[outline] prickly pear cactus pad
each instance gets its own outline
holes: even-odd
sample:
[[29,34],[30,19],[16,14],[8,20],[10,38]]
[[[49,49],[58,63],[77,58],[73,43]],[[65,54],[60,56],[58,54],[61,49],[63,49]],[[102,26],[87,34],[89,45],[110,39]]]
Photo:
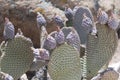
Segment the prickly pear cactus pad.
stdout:
[[65,39],[64,34],[62,30],[58,31],[54,31],[50,33],[51,36],[55,38],[57,44],[59,45],[64,43],[65,41]]
[[81,42],[81,44],[85,44],[87,39],[87,33],[88,33],[84,27],[82,26],[83,14],[85,13],[87,17],[89,17],[92,21],[93,23],[93,16],[91,12],[87,7],[82,7],[82,6],[76,11],[73,21],[73,25],[74,27],[77,31],[79,35]]
[[77,51],[72,47],[66,44],[64,44],[60,46],[54,50],[51,56],[50,62],[49,62],[48,66],[48,70],[50,75],[53,80],[81,80],[81,71],[80,67],[81,69],[80,63],[79,52]]
[[33,47],[32,41],[28,38],[27,38],[22,35],[17,35],[19,36],[16,36],[13,40],[9,41],[8,42],[4,49],[5,56],[4,57],[1,62],[1,71],[2,71],[11,75],[12,77],[13,75],[14,80],[16,80],[25,72],[30,68],[30,65],[33,61],[33,53],[31,49],[32,45]]
[[[73,40],[74,42],[70,42],[70,44],[72,44],[73,47],[77,48],[77,49],[80,52],[80,43],[81,43],[80,38],[77,32],[73,27],[63,27],[62,30],[64,34],[66,43],[68,40],[67,40],[68,35],[69,35],[69,37],[71,37],[73,39],[74,38],[75,40]],[[72,35],[70,36],[69,34],[70,34],[71,31],[74,31],[74,34],[73,35],[74,37],[71,37]],[[70,39],[71,40],[71,39]]]
[[86,49],[87,47],[86,51],[87,51],[86,57],[87,55],[87,78],[89,78],[89,79],[97,74],[98,70],[100,70],[102,66],[103,66],[107,63],[109,62],[109,61],[112,57],[113,56],[116,49],[118,43],[118,39],[116,33],[116,31],[108,27],[107,25],[97,24],[96,27],[97,25],[98,34],[98,38],[94,38],[96,37],[92,35],[88,35],[88,39]]

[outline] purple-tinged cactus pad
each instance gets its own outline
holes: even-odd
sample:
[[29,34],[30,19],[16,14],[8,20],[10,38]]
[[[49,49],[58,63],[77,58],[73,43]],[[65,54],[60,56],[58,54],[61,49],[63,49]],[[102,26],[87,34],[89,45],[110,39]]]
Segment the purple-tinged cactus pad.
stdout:
[[73,12],[71,8],[69,8],[64,11],[65,15],[68,19],[69,20],[73,20]]
[[79,51],[80,51],[80,39],[78,34],[76,30],[72,27],[66,27],[62,28],[62,30],[65,36],[65,42],[66,42],[70,45],[74,47]]
[[38,14],[36,19],[37,21],[38,28],[39,27],[46,26],[47,23],[43,15],[42,14]]
[[60,31],[58,31],[55,35],[55,39],[58,44],[61,44],[65,42],[65,37],[63,32],[62,31],[61,29]]
[[111,19],[109,19],[108,22],[108,26],[113,29],[116,30],[117,29],[119,25],[119,21],[113,18]]
[[10,22],[6,23],[5,24],[4,31],[3,35],[5,40],[12,39],[13,39],[15,35],[15,32],[14,25]]
[[[108,15],[105,11],[101,11],[100,15],[98,15],[98,19],[97,17],[98,23],[102,24],[106,24],[108,20]],[[98,12],[98,14],[99,14],[99,13]]]
[[88,34],[90,31],[92,31],[92,26],[93,28],[92,24],[92,20],[88,17],[86,16],[82,21],[82,26],[84,27]]
[[48,50],[51,50],[55,48],[56,46],[56,41],[52,36],[48,35],[44,43],[44,48]]
[[86,7],[84,7],[80,6],[77,10],[74,16],[73,21],[73,25],[74,27],[77,31],[79,35],[81,42],[81,44],[85,44],[87,40],[87,36],[88,34],[86,30],[82,25],[83,16],[84,12],[88,18],[89,17],[91,20],[93,25],[93,16],[90,10]]

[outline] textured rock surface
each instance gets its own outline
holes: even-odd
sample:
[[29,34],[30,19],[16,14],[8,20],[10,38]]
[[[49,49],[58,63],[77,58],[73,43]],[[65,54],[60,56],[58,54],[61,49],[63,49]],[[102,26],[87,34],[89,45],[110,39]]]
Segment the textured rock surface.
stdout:
[[[34,13],[32,13],[28,12],[32,9],[34,9],[38,6],[36,5],[39,4],[38,0],[34,0],[34,3],[32,0],[26,1],[16,0],[15,4],[11,4],[13,3],[15,3],[11,1],[13,0],[9,1],[5,0],[0,0],[0,42],[2,42],[4,40],[3,37],[4,21],[4,17],[6,17],[7,16],[14,25],[15,27],[15,33],[17,29],[20,28],[21,28],[21,29],[23,33],[26,37],[30,37],[33,42],[33,43],[35,47],[39,47],[39,42],[40,44],[39,37],[39,29],[37,27],[36,16],[38,16]],[[51,22],[46,23],[48,24],[47,28],[48,32],[49,33],[54,30],[55,30],[54,24],[55,23]]]
[[115,71],[109,71],[105,73],[104,74],[101,79],[102,80],[118,80],[119,76],[119,74]]

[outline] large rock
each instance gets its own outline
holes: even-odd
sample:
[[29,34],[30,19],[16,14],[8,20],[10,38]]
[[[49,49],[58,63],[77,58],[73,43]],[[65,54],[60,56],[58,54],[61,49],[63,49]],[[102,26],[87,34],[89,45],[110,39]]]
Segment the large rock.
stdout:
[[[37,6],[35,5],[39,4],[38,0],[34,0],[34,2],[31,1],[33,0],[25,1],[18,0],[14,3],[13,1],[12,3],[12,0],[8,2],[9,1],[5,1],[3,0],[1,1],[0,2],[0,43],[4,40],[3,37],[4,21],[4,17],[8,17],[13,24],[14,24],[15,28],[15,32],[17,32],[17,29],[20,28],[21,28],[22,31],[25,36],[31,38],[31,39],[33,42],[35,47],[39,47],[40,43],[39,38],[40,38],[39,29],[37,28],[36,17],[36,13],[34,13],[30,12],[31,9],[35,9]],[[47,27],[48,33],[49,33],[54,30],[55,30],[54,24],[53,22],[49,22]]]

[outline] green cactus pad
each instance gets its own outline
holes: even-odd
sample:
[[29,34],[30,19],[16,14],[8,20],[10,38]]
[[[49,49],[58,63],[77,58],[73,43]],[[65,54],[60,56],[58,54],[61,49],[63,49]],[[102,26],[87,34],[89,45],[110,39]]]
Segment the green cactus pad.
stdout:
[[5,55],[2,60],[1,63],[1,71],[2,71],[11,75],[12,77],[13,75],[14,80],[16,80],[25,72],[30,68],[30,65],[33,61],[33,53],[31,49],[32,45],[33,47],[32,41],[28,38],[27,38],[22,35],[18,35],[20,36],[16,36],[13,40],[7,42],[7,45],[5,47],[3,53],[4,51]]
[[67,35],[72,31],[73,28],[75,31],[75,33],[78,37],[78,41],[77,39],[75,43],[74,41],[74,45],[76,45],[73,47],[77,48],[77,49],[80,53],[80,44],[81,42],[78,34],[76,30],[72,27],[63,27],[62,30],[65,36],[65,42],[66,40]]
[[98,36],[98,38],[94,38],[96,37],[92,35],[88,35],[88,39],[86,49],[87,47],[86,51],[87,51],[86,57],[87,55],[87,78],[89,78],[89,79],[96,75],[99,69],[100,70],[106,63],[110,62],[109,61],[112,57],[113,56],[116,49],[117,48],[118,40],[116,33],[117,32],[111,29],[106,25],[97,24]]
[[77,51],[72,47],[66,44],[64,44],[60,46],[54,50],[51,56],[50,62],[49,62],[48,66],[48,70],[50,75],[53,80],[81,80],[81,68],[80,63],[79,52]]
[[91,12],[87,7],[82,7],[82,6],[76,11],[73,21],[73,25],[74,27],[77,31],[79,35],[81,42],[81,44],[85,44],[87,39],[87,34],[88,34],[83,26],[82,27],[83,14],[86,13],[87,17],[88,17],[93,21],[94,21],[93,18],[93,16]]

